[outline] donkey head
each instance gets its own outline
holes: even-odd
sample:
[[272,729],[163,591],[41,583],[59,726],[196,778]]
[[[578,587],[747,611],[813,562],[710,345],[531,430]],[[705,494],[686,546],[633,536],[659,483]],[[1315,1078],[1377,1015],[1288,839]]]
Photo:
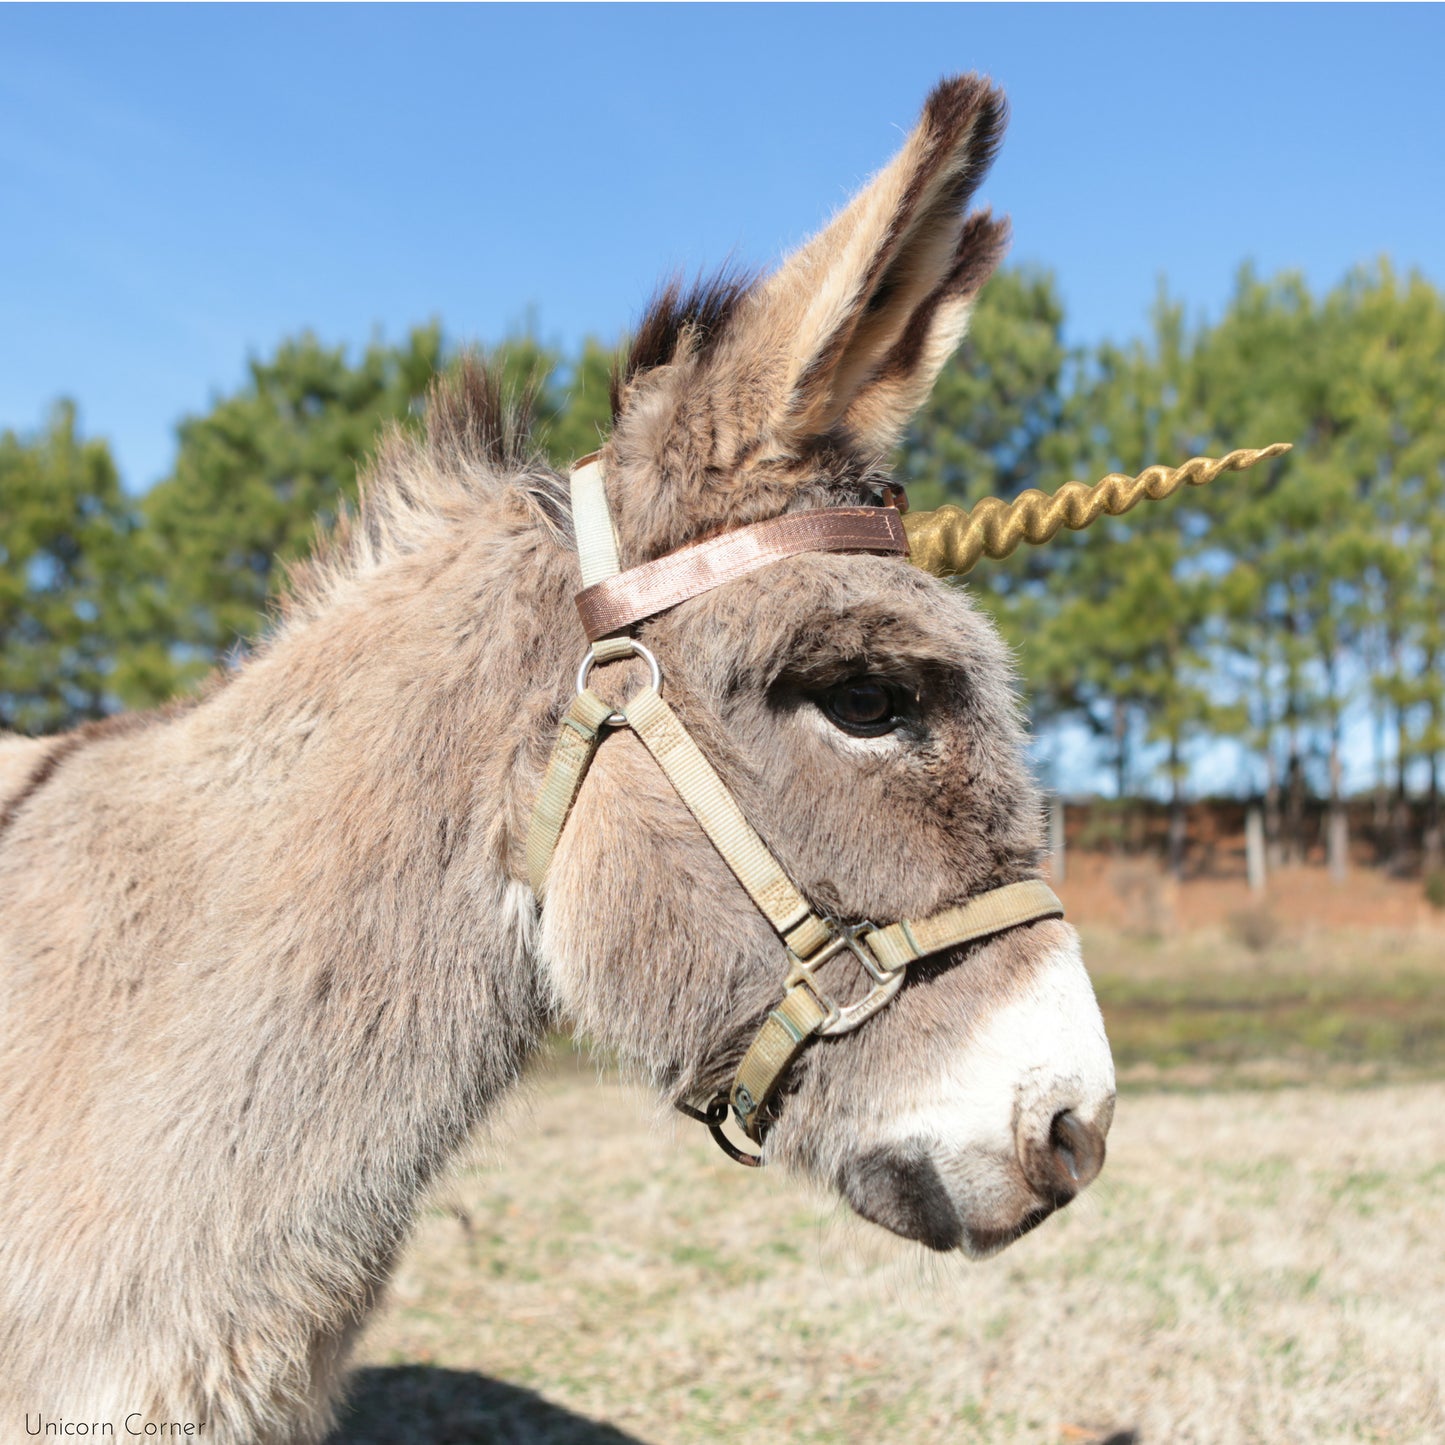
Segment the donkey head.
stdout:
[[[793,883],[817,912],[852,923],[925,917],[1036,873],[1041,849],[1040,803],[1026,768],[1008,655],[992,625],[966,597],[900,557],[812,552],[770,564],[649,619],[637,634],[661,663],[663,693]],[[974,298],[1005,250],[1006,225],[965,211],[1002,136],[1004,100],[986,81],[968,76],[939,86],[898,157],[822,232],[765,281],[667,290],[645,320],[614,385],[614,430],[601,456],[622,567],[636,566],[694,541],[799,510],[876,505],[887,493],[886,457],[964,333]],[[768,1107],[764,1157],[839,1188],[859,1214],[931,1246],[987,1255],[1031,1227],[1090,1181],[1101,1165],[1115,1097],[1111,1055],[1072,927],[1047,918],[922,957],[891,1004],[853,1032],[819,1040],[795,1059]],[[788,954],[638,738],[621,728],[601,746],[554,852],[543,913],[543,952],[559,1008],[587,1032],[645,1065],[673,1099],[708,1099],[723,1091],[782,989]],[[826,967],[833,997],[847,1001],[870,988],[862,967],[846,952]],[[596,669],[594,686],[621,701],[644,677],[636,662]]]

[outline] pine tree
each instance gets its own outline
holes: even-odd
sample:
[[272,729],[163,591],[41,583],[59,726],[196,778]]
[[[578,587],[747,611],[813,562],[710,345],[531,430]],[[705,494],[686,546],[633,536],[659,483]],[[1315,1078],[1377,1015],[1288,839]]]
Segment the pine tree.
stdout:
[[1360,625],[1373,660],[1369,684],[1382,716],[1390,708],[1396,720],[1396,808],[1404,803],[1408,768],[1419,763],[1425,775],[1428,833],[1439,851],[1441,764],[1445,746],[1445,425],[1445,298],[1418,273],[1402,282],[1385,260],[1358,270],[1329,299],[1353,363],[1346,374],[1340,408],[1351,464],[1360,481],[1370,534]]
[[120,488],[116,467],[105,441],[80,437],[74,404],[58,401],[43,432],[26,439],[9,430],[0,434],[0,729],[34,732],[54,730],[105,714],[113,706],[112,662],[107,630],[125,608],[121,561],[133,532],[133,517]]
[[326,348],[309,334],[282,344],[270,360],[252,360],[248,382],[237,392],[219,400],[208,414],[183,421],[175,470],[147,494],[142,504],[150,563],[163,588],[173,648],[170,669],[154,677],[159,695],[209,669],[258,633],[281,566],[309,550],[319,524],[326,527],[343,505],[355,501],[358,468],[385,424],[415,425],[428,386],[441,364],[441,333],[434,327],[415,330],[404,346],[370,345],[355,365],[342,347]]

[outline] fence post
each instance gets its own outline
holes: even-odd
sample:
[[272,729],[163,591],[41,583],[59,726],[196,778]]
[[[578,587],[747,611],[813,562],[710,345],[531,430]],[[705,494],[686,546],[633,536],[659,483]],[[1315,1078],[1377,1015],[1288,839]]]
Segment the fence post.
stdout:
[[1342,882],[1348,875],[1349,830],[1348,825],[1348,815],[1340,802],[1332,802],[1327,814],[1327,858],[1331,879]]
[[1253,893],[1264,893],[1266,884],[1265,837],[1262,813],[1258,807],[1252,806],[1247,809],[1245,824],[1246,859],[1249,888]]
[[1051,798],[1049,822],[1050,870],[1052,881],[1056,884],[1063,884],[1066,877],[1065,806],[1063,798],[1056,794]]

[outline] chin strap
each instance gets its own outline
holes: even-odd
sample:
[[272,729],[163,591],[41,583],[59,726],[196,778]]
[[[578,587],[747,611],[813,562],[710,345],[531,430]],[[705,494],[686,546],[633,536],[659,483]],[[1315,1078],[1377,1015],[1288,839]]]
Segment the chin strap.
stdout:
[[[990,890],[961,905],[920,920],[905,920],[886,926],[844,923],[814,912],[747,819],[713,767],[661,695],[662,670],[651,652],[630,636],[595,640],[578,670],[577,694],[562,721],[531,818],[526,853],[529,881],[540,902],[544,899],[549,865],[567,818],[606,729],[628,727],[638,736],[735,876],[782,940],[789,962],[782,1001],[771,1011],[745,1055],[728,1093],[709,1102],[705,1111],[683,1110],[707,1124],[730,1155],[749,1161],[720,1134],[728,1104],[747,1138],[761,1144],[768,1104],[797,1055],[811,1040],[851,1032],[884,1007],[902,987],[907,966],[917,959],[1041,919],[1062,916],[1062,905],[1047,884],[1035,879]],[[619,576],[616,544],[599,467],[591,457],[573,471],[573,508],[585,589]],[[650,682],[616,712],[586,686],[592,664],[632,655],[649,664]],[[836,1002],[817,976],[823,965],[846,954],[856,960],[872,982],[867,994],[850,1004]],[[720,545],[736,539],[736,532],[716,539]],[[710,543],[683,550],[696,554]],[[756,566],[778,559],[767,555]]]

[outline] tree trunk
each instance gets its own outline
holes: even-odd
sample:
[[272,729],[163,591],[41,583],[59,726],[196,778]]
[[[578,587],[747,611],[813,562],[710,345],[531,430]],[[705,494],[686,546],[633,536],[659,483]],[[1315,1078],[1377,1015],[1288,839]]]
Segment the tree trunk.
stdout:
[[1326,840],[1327,861],[1332,879],[1342,882],[1348,875],[1348,819],[1341,796],[1342,770],[1339,741],[1339,721],[1337,716],[1332,724],[1329,766],[1330,788]]
[[1177,879],[1183,879],[1187,834],[1187,816],[1184,802],[1179,745],[1177,737],[1171,737],[1169,760],[1171,780],[1171,799],[1168,838],[1168,859],[1170,872]]
[[[1439,745],[1442,735],[1441,698],[1437,692],[1429,698],[1426,730],[1427,787],[1423,836],[1423,866],[1427,873],[1436,871],[1445,859],[1445,819],[1442,819]],[[1425,659],[1426,675],[1434,676],[1441,660],[1438,652],[1434,646],[1427,648]]]
[[1250,890],[1258,895],[1264,893],[1266,884],[1265,829],[1261,809],[1252,805],[1247,811],[1245,832],[1247,873]]
[[1115,699],[1113,707],[1113,739],[1115,755],[1116,789],[1116,797],[1122,802],[1127,793],[1127,715],[1124,702],[1120,699]]
[[1302,862],[1305,853],[1304,830],[1305,800],[1305,783],[1302,759],[1299,754],[1297,738],[1292,737],[1286,772],[1285,805],[1285,835],[1286,857],[1289,862]]
[[1371,827],[1375,864],[1388,858],[1393,851],[1391,835],[1391,806],[1386,749],[1386,737],[1388,725],[1387,708],[1385,700],[1377,698],[1373,709],[1374,731],[1375,777],[1372,800]]
[[1445,830],[1442,826],[1438,757],[1434,752],[1429,757],[1428,786],[1423,841],[1423,869],[1428,874],[1439,868],[1445,858]]
[[1396,735],[1395,779],[1390,846],[1390,869],[1397,875],[1406,872],[1410,864],[1413,847],[1413,822],[1406,789],[1408,741],[1404,708],[1397,703],[1395,711]]
[[1050,853],[1050,871],[1053,882],[1061,886],[1066,880],[1066,823],[1065,802],[1061,796],[1055,794],[1050,803],[1049,833]]
[[1269,871],[1277,871],[1283,864],[1283,848],[1281,834],[1281,794],[1276,757],[1272,746],[1267,753],[1267,781],[1264,803],[1265,860]]

